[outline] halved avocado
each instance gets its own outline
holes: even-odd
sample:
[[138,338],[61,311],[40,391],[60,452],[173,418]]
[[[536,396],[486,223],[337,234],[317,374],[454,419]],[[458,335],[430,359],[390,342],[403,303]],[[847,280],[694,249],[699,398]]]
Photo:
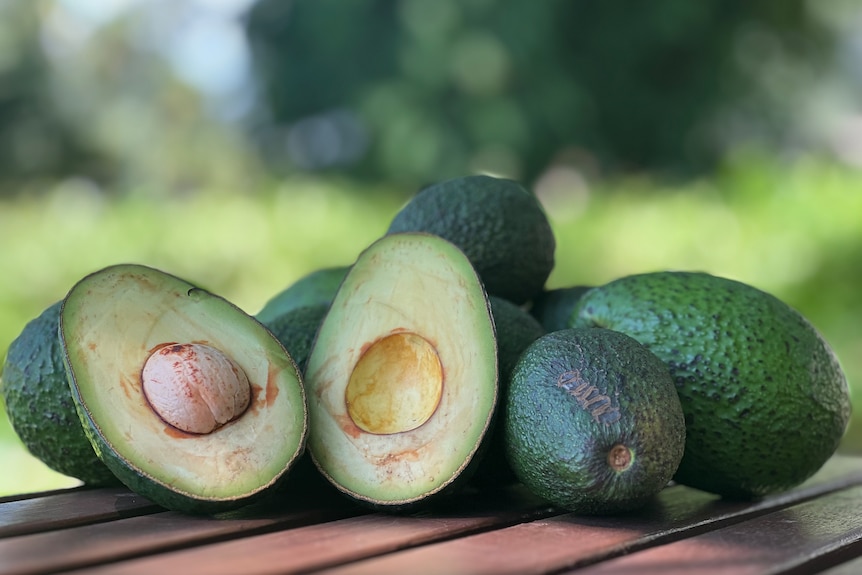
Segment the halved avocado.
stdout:
[[494,326],[486,293],[471,263],[455,245],[437,236],[421,233],[398,233],[379,239],[361,254],[348,273],[320,327],[305,370],[310,422],[309,451],[318,468],[338,489],[361,503],[401,510],[429,501],[432,496],[454,490],[477,454],[491,422],[497,399],[497,362]]
[[307,428],[304,392],[297,367],[278,340],[264,326],[227,301],[165,272],[140,265],[114,265],[83,278],[67,294],[61,311],[60,331],[72,394],[84,428],[100,459],[131,489],[168,508],[193,513],[212,513],[239,507],[275,486],[303,451]]

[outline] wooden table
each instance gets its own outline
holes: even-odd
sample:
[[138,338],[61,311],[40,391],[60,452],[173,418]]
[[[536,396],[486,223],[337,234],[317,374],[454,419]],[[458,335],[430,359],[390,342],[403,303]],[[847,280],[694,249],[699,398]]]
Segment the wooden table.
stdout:
[[547,506],[518,486],[465,493],[431,511],[407,515],[384,514],[364,509],[325,489],[316,493],[285,493],[281,502],[255,506],[215,518],[191,516],[167,511],[123,488],[75,489],[0,498],[0,574],[64,572],[159,575],[293,573],[297,572],[433,574],[488,573],[734,574],[823,572],[832,575],[862,574],[862,458],[835,456],[812,480],[792,491],[754,502],[727,502],[702,492],[679,486],[667,487],[649,507],[635,514],[618,517],[578,517]]

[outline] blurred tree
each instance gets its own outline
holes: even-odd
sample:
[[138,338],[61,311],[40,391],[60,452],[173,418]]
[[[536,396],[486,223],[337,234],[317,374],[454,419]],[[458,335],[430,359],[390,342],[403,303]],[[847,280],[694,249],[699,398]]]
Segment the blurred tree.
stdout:
[[210,109],[207,95],[179,76],[168,57],[168,46],[176,45],[182,26],[198,14],[185,10],[190,5],[162,0],[128,4],[93,22],[75,11],[75,2],[0,0],[0,195],[49,187],[57,180],[79,178],[93,189],[115,193],[141,188],[150,193],[167,194],[202,189],[235,192],[255,189],[260,168],[242,135]]
[[38,2],[0,2],[0,195],[15,189],[25,180],[55,176],[86,166],[94,173],[103,167],[99,154],[87,144],[82,134],[64,118],[52,96],[51,71],[40,42],[40,18]]
[[821,71],[832,46],[829,34],[806,10],[807,0],[704,0],[670,0],[657,4],[618,1],[424,0],[258,0],[246,18],[246,27],[261,88],[262,107],[252,131],[272,164],[285,169],[350,170],[353,175],[422,182],[482,168],[531,181],[553,162],[568,162],[612,172],[650,169],[689,173],[712,167],[729,146],[746,140],[785,145],[800,136],[795,132],[798,97]]

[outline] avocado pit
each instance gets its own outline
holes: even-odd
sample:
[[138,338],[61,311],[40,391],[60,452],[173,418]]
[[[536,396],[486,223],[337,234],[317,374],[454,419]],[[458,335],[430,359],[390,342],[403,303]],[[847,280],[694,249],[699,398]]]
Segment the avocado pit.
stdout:
[[428,420],[437,409],[442,395],[443,383],[442,364],[435,348],[429,341],[417,334],[409,332],[400,332],[382,338],[374,342],[359,359],[350,375],[345,394],[348,415],[361,430],[374,434],[393,434],[409,431],[420,426]]
[[168,424],[185,432],[197,434],[207,434],[241,416],[249,406],[251,395],[251,385],[245,372],[223,352],[209,345],[198,343],[172,343],[159,347],[152,352],[144,364],[141,376],[143,392],[153,411]]

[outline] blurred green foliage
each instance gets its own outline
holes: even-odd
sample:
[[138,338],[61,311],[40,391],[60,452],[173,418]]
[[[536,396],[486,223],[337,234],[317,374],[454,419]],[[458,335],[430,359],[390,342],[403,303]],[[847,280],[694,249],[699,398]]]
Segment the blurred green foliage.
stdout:
[[468,172],[486,171],[533,182],[551,165],[574,165],[589,177],[644,171],[690,176],[715,167],[735,145],[755,143],[782,153],[823,144],[811,138],[807,101],[835,75],[838,5],[849,0],[814,3],[804,0],[702,0],[669,0],[659,3],[491,0],[252,0],[240,23],[223,19],[217,28],[243,37],[214,36],[205,47],[212,55],[193,64],[200,70],[229,56],[223,49],[231,37],[248,51],[233,64],[249,67],[226,115],[216,110],[217,96],[183,76],[170,52],[221,6],[245,1],[185,3],[129,0],[96,23],[80,15],[87,3],[61,0],[0,1],[0,194],[28,192],[46,181],[72,175],[90,179],[112,194],[146,186],[151,193],[182,193],[206,187],[249,191],[260,183],[262,173],[335,172],[372,181],[404,183],[405,189]]
[[[555,268],[547,286],[596,285],[626,274],[663,269],[697,269],[744,281],[779,296],[805,314],[834,347],[852,385],[857,408],[843,449],[862,452],[862,328],[862,306],[858,286],[862,284],[862,231],[857,222],[862,209],[862,174],[828,163],[804,160],[788,163],[753,155],[738,155],[714,176],[675,186],[662,185],[647,177],[612,179],[590,188],[564,169],[535,188],[547,209],[558,243]],[[156,200],[143,194],[108,199],[84,186],[61,185],[41,195],[0,200],[0,268],[0,355],[29,320],[66,293],[73,283],[91,271],[110,264],[131,261],[159,267],[220,294],[252,314],[285,287],[314,269],[352,263],[361,250],[382,234],[401,205],[405,189],[361,187],[349,180],[292,179],[263,186],[253,195],[202,194]],[[0,474],[0,494],[65,485],[71,480],[48,471],[26,454],[0,416],[0,459],[12,473]]]
[[[831,53],[832,36],[801,0],[719,0],[636,3],[620,1],[420,0],[344,2],[340,0],[259,0],[247,17],[247,30],[267,112],[258,132],[262,146],[278,168],[346,171],[376,179],[425,182],[483,169],[531,182],[551,164],[562,162],[605,173],[651,170],[690,175],[714,167],[730,146],[743,142],[786,145],[799,135],[798,100],[813,88]],[[779,68],[783,71],[779,95],[769,92]]]

